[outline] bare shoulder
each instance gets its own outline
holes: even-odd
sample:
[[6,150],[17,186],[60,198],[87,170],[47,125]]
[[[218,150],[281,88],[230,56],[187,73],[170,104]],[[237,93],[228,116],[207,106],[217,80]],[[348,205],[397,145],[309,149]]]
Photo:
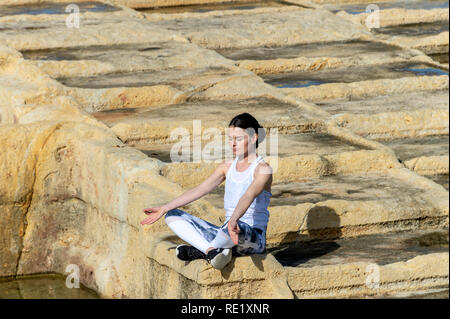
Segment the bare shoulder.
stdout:
[[259,162],[255,169],[255,174],[272,174],[273,172],[272,168],[268,163],[264,162]]
[[264,176],[264,178],[268,177],[264,186],[264,190],[271,192],[271,187],[273,178],[272,176],[273,172],[272,168],[269,164],[265,162],[260,162],[256,167],[254,173],[254,178],[257,176]]
[[216,168],[222,172],[225,177],[233,161],[233,159],[224,159]]

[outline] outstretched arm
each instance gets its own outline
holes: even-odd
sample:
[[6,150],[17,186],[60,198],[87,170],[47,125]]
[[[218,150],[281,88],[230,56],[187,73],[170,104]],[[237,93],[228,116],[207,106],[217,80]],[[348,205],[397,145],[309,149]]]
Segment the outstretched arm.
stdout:
[[219,185],[225,180],[224,167],[224,161],[216,167],[215,171],[204,181],[199,185],[185,192],[181,195],[170,202],[160,207],[150,208],[144,209],[144,213],[149,214],[156,214],[152,217],[153,216],[148,217],[141,222],[141,224],[151,224],[155,222],[160,218],[167,212],[171,210],[188,204],[202,197],[210,192]]
[[200,198],[209,193],[222,183],[225,179],[224,170],[224,161],[218,165],[213,173],[205,180],[201,184],[187,191],[172,201],[165,205],[169,210],[177,208],[188,204]]

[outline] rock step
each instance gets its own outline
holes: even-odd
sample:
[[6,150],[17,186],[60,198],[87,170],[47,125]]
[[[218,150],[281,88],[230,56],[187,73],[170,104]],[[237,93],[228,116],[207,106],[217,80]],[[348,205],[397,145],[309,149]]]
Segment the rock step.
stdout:
[[449,156],[449,135],[434,135],[432,136],[416,137],[406,138],[408,137],[388,140],[380,140],[379,142],[389,147],[394,150],[400,160],[403,162],[416,158],[420,157],[443,156]]
[[211,128],[224,131],[232,117],[241,113],[248,112],[257,118],[264,128],[277,128],[279,134],[314,131],[322,124],[322,119],[298,106],[272,98],[260,97],[235,100],[206,100],[181,103],[155,109],[145,108],[101,112],[92,114],[97,118],[101,120],[113,130],[121,140],[132,146],[143,146],[151,144],[173,144],[170,138],[172,132],[176,129],[189,138],[194,134],[194,123],[198,123],[197,132],[202,134],[206,129]]
[[[175,259],[170,254],[164,253],[177,245],[166,236],[157,243],[153,255],[158,264],[166,267],[175,280],[190,279],[189,286],[192,292],[198,297],[209,295],[215,298],[248,297],[258,298],[269,295],[273,298],[375,298],[391,296],[412,295],[422,292],[435,293],[448,291],[448,230],[441,229],[432,231],[397,232],[386,236],[375,235],[303,245],[299,243],[278,248],[264,254],[234,258],[220,273],[216,271],[204,260],[197,260],[187,263]],[[161,291],[167,298],[175,298],[180,295],[180,291],[166,289],[165,293]],[[161,282],[156,281],[154,286],[162,288]],[[246,283],[245,287],[241,284],[244,279]],[[392,250],[397,253],[392,256]]]
[[241,11],[251,10],[259,8],[268,8],[291,7],[295,8],[295,6],[290,6],[285,3],[281,1],[254,1],[249,0],[245,1],[228,2],[196,4],[175,6],[145,8],[137,9],[141,12],[147,14],[176,14],[189,12],[196,13],[202,13],[219,10],[222,12],[232,10],[235,14]]
[[362,262],[373,263],[380,265],[384,265],[408,260],[420,255],[448,252],[449,236],[448,229],[438,229],[434,230],[414,230],[403,232],[398,232],[381,234],[367,235],[350,238],[341,238],[330,241],[322,241],[303,243],[295,243],[268,249],[283,266],[296,267],[310,267]]
[[[27,14],[28,15],[37,15],[44,14],[48,15],[55,14],[68,14],[65,10],[68,5],[68,3],[48,2],[50,3],[32,3],[28,4],[14,5],[0,6],[0,17],[6,16]],[[74,1],[70,3],[78,6],[80,13],[89,12],[111,12],[118,11],[121,9],[108,4],[97,1],[84,1],[78,2]]]
[[[271,156],[279,156],[284,158],[295,155],[317,155],[322,156],[366,149],[364,147],[350,143],[337,137],[325,133],[307,132],[295,134],[277,134],[269,128],[266,132],[265,140],[259,143],[258,150],[259,155],[265,154]],[[165,144],[161,145],[149,143],[140,145],[136,147],[150,157],[154,157],[166,163],[187,162],[194,162],[193,144],[191,139],[188,146],[189,148],[189,154],[185,153],[188,149],[183,149],[182,146],[177,147],[178,143]],[[222,142],[222,150],[217,154],[210,153],[201,155],[203,160],[214,161],[224,159],[223,152],[224,148],[229,151],[229,145],[227,139],[221,136]],[[201,149],[205,150],[206,145],[212,142],[209,140],[202,143]]]
[[[448,191],[432,181],[416,175],[406,169],[392,170],[385,172],[373,172],[364,174],[325,176],[318,178],[304,178],[300,181],[287,183],[277,183],[272,185],[272,195],[269,208],[270,216],[267,233],[268,245],[273,246],[284,242],[307,241],[313,239],[320,239],[346,237],[352,237],[364,234],[384,233],[399,230],[442,227],[448,223]],[[223,210],[224,187],[220,187],[204,197],[219,210]],[[409,175],[409,180],[404,178]]]
[[281,46],[238,48],[216,49],[218,53],[229,59],[236,60],[257,60],[290,59],[300,57],[345,57],[349,55],[357,55],[371,53],[387,52],[392,53],[403,50],[396,46],[387,44],[380,42],[369,41],[360,39],[350,39],[352,40],[322,42],[299,44],[288,46]]
[[319,85],[327,83],[350,83],[388,79],[397,79],[409,77],[432,76],[448,76],[448,71],[437,68],[435,65],[417,62],[403,62],[401,63],[393,63],[377,65],[366,65],[343,68],[328,69],[316,71],[295,72],[289,73],[266,75],[262,76],[266,83],[270,84],[279,88],[302,88]]
[[[449,8],[449,0],[425,1],[399,1],[395,1],[377,2],[376,4],[380,10],[395,8],[401,8],[411,10],[422,10],[441,9]],[[370,3],[333,4],[324,4],[323,7],[324,8],[331,11],[335,13],[342,10],[350,14],[354,14],[365,13],[367,7]]]

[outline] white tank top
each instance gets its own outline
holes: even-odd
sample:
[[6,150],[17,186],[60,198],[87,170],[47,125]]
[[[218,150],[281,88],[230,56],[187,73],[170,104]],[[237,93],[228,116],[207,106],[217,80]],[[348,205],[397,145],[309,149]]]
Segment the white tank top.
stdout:
[[[254,171],[258,163],[263,160],[262,156],[258,156],[244,172],[240,172],[236,170],[236,164],[239,156],[236,156],[229,169],[226,175],[224,202],[224,208],[226,212],[225,216],[227,221],[230,219],[240,199],[244,194],[252,182],[253,181]],[[272,193],[265,190],[263,190],[253,201],[243,216],[239,219],[253,227],[261,230],[265,233],[267,228],[267,224],[269,219],[269,214],[268,207]]]

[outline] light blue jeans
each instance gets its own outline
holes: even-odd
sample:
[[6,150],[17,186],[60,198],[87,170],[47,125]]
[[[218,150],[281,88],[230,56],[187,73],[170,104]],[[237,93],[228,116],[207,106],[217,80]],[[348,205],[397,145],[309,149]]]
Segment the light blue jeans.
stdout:
[[230,237],[228,230],[228,222],[219,227],[204,220],[179,209],[174,209],[167,212],[165,216],[165,220],[168,226],[182,239],[201,251],[205,253],[209,247],[220,248],[232,248],[233,256],[242,256],[254,254],[261,254],[266,252],[266,241],[265,230],[261,230],[252,227],[246,223],[239,220],[237,221],[240,231],[238,235],[238,245],[234,244]]

